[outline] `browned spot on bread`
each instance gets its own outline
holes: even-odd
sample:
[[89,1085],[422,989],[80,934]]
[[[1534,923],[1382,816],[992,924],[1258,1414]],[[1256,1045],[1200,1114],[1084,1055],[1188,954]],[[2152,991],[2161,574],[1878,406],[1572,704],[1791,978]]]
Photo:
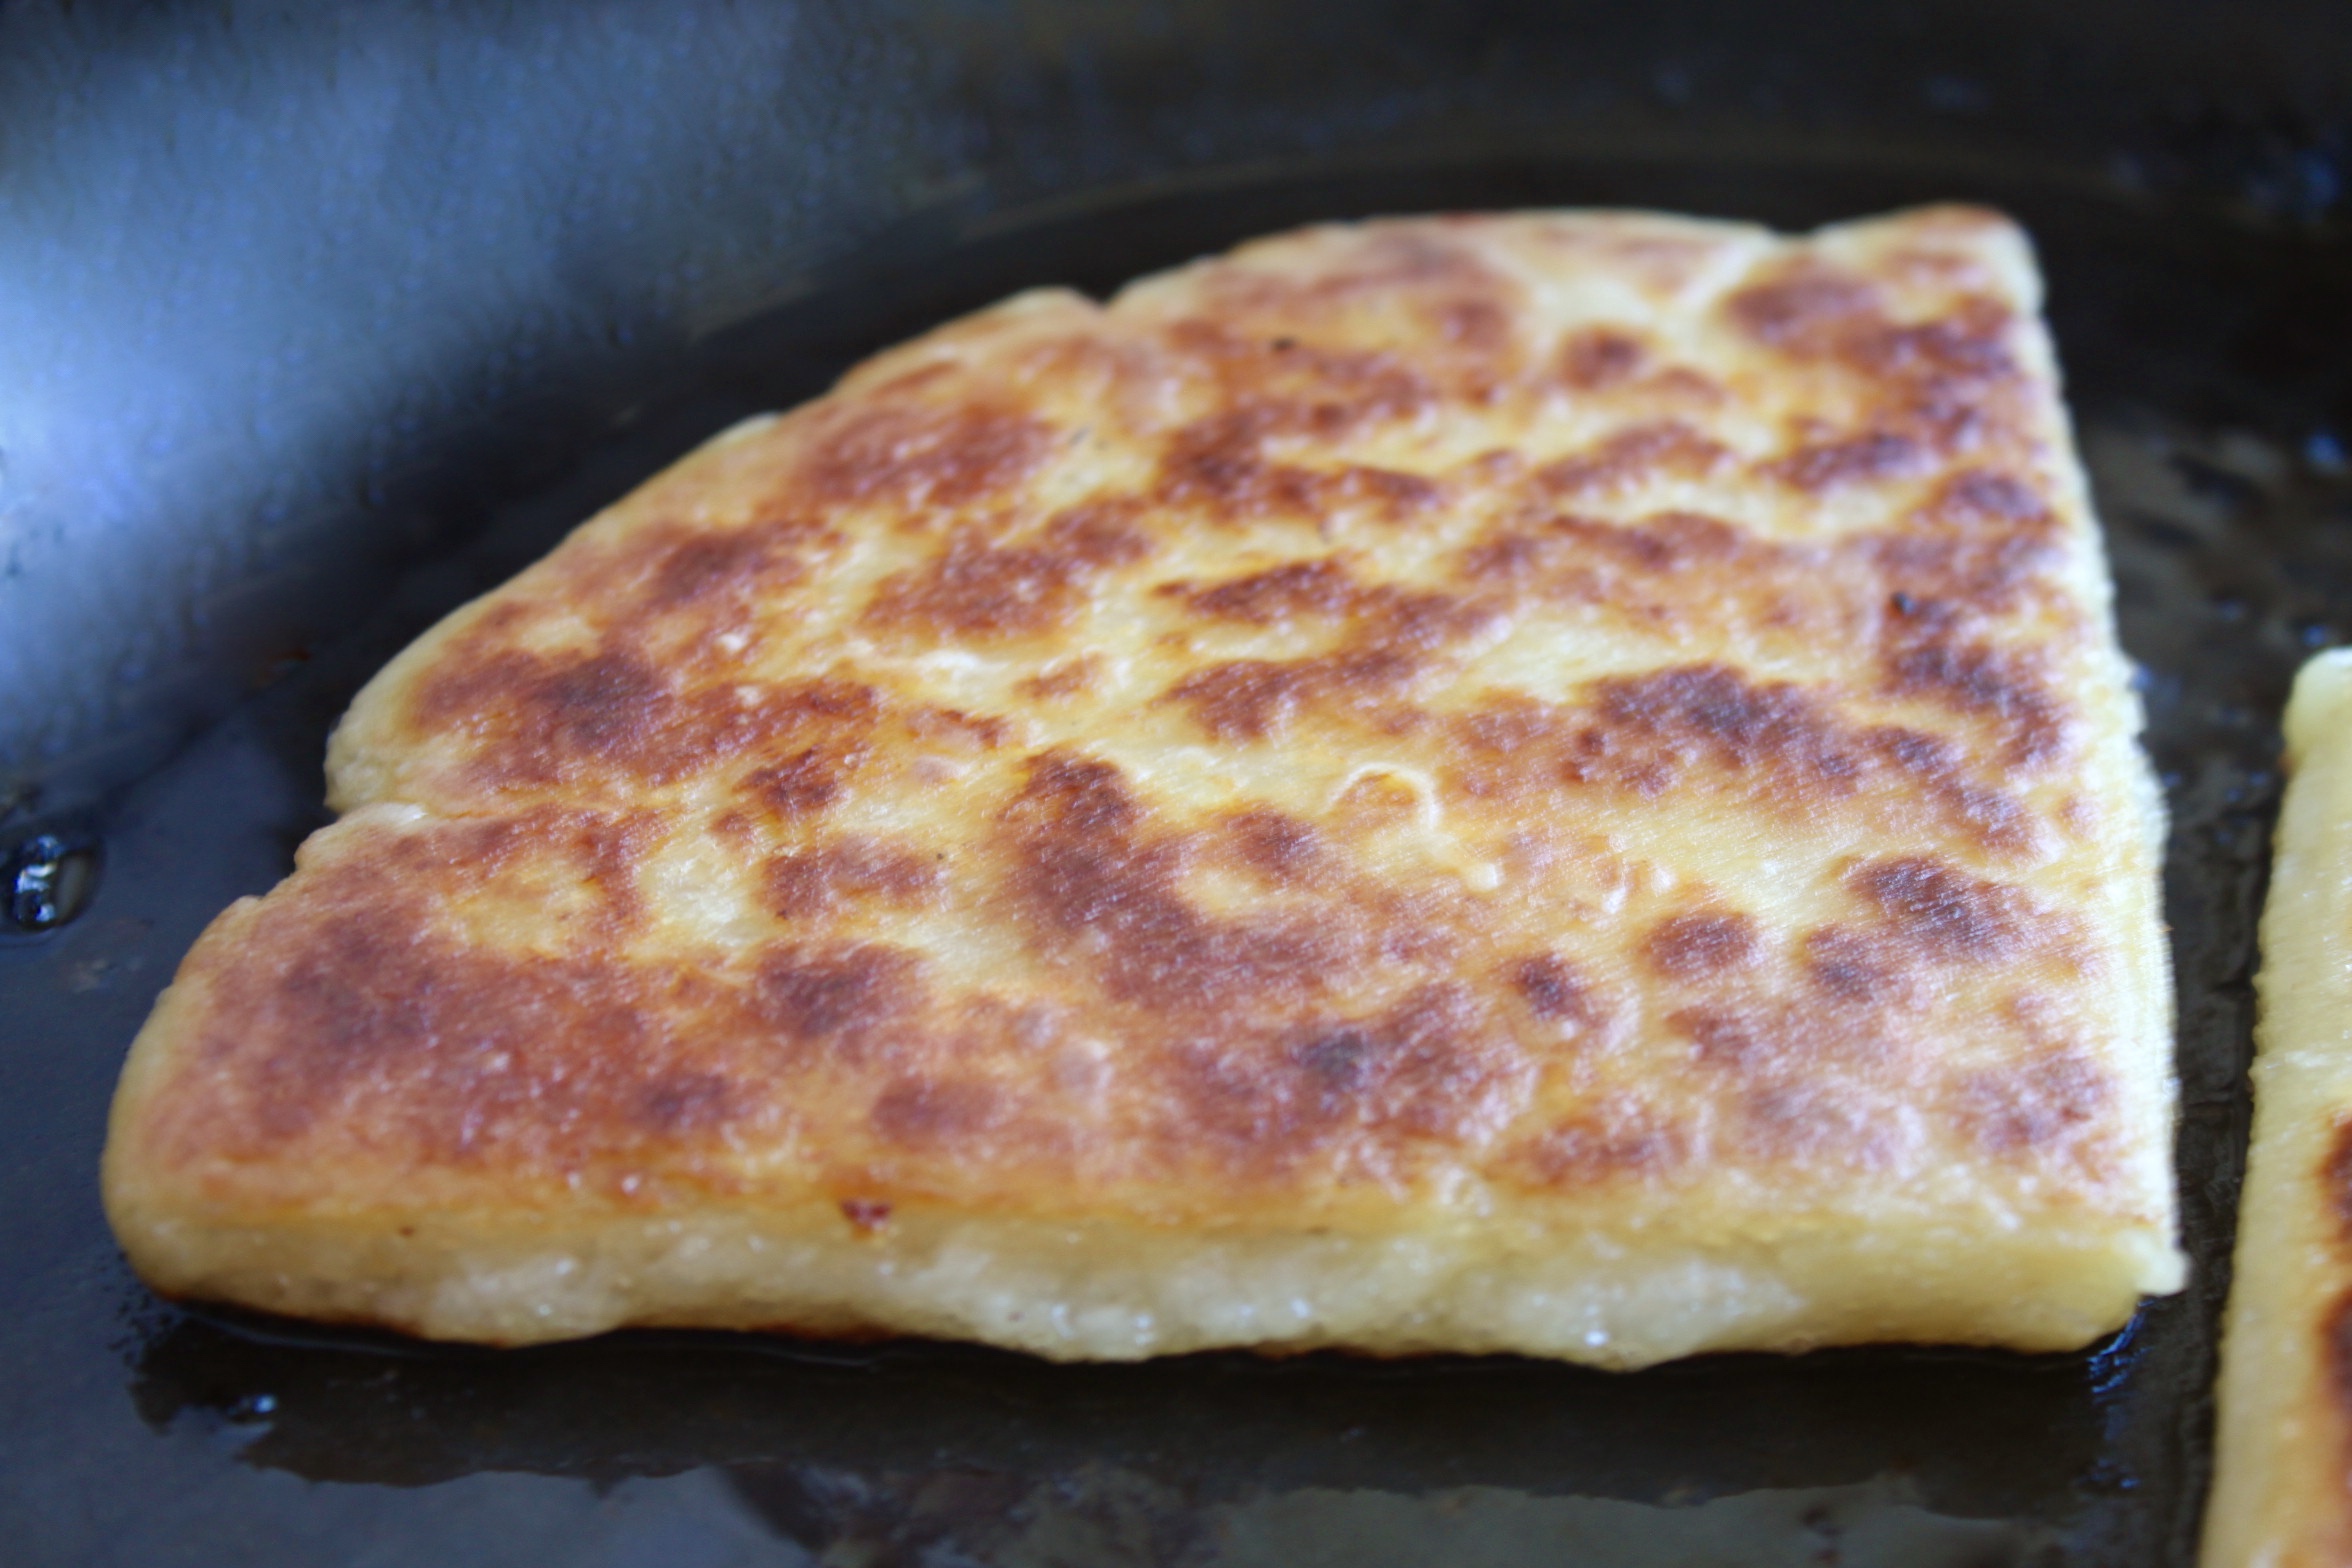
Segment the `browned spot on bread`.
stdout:
[[1866,863],[1851,874],[1849,884],[1880,912],[1892,936],[1931,961],[1945,963],[1995,963],[2013,958],[2027,945],[2036,922],[2027,900],[2017,889],[1968,875],[1934,856],[1909,856]]
[[930,997],[918,954],[878,943],[833,943],[805,946],[778,943],[765,950],[758,960],[749,1000],[755,1018],[789,1042],[824,1045],[862,1055],[922,1011]]
[[1308,1022],[1268,1040],[1220,1047],[1198,1042],[1177,1048],[1173,1082],[1190,1125],[1237,1163],[1279,1171],[1302,1163],[1335,1146],[1371,1175],[1393,1174],[1401,1140],[1465,1141],[1489,1136],[1506,1124],[1532,1087],[1535,1069],[1522,1046],[1492,1022],[1465,987],[1438,984],[1418,988],[1389,1008],[1365,1019]]
[[1882,938],[1833,924],[1808,933],[1802,942],[1803,968],[1813,990],[1833,1003],[1855,1006],[1881,1005],[1900,999],[1908,993],[1899,954],[1890,953]]
[[1474,402],[1493,394],[1508,377],[1517,357],[1518,320],[1525,307],[1523,290],[1515,281],[1459,246],[1433,241],[1426,235],[1373,229],[1362,235],[1337,265],[1308,276],[1252,267],[1244,261],[1199,268],[1195,276],[1215,319],[1197,318],[1182,325],[1209,329],[1278,356],[1330,354],[1336,340],[1384,341],[1400,337],[1418,359],[1443,372],[1454,396]]
[[1015,825],[1048,832],[1057,830],[1084,838],[1123,839],[1143,822],[1144,813],[1116,765],[1064,751],[1052,751],[1030,759],[1025,786],[1010,812]]
[[1460,572],[1473,580],[1501,581],[1529,587],[1548,596],[1592,603],[1608,602],[1620,588],[1614,568],[1667,576],[1743,555],[1754,541],[1730,525],[1694,512],[1659,512],[1636,525],[1620,525],[1573,516],[1554,517],[1534,528],[1498,528],[1463,553]]
[[820,813],[837,802],[844,791],[845,781],[864,760],[866,747],[854,743],[844,746],[803,748],[778,763],[754,770],[745,777],[742,788],[780,816],[790,818]]
[[1240,660],[1209,666],[1183,679],[1170,689],[1166,698],[1186,705],[1201,728],[1220,741],[1265,741],[1280,736],[1309,705],[1330,700],[1350,707],[1399,692],[1419,673],[1424,661],[1405,650],[1375,648],[1340,652],[1292,661]]
[[1343,577],[1321,573],[1251,580],[1228,602],[1234,610],[1278,615],[1284,606],[1345,605],[1348,634],[1328,652],[1290,660],[1244,659],[1209,665],[1181,679],[1161,700],[1186,705],[1196,721],[1215,738],[1228,741],[1263,741],[1279,736],[1310,707],[1367,717],[1381,711],[1432,665],[1438,652],[1497,623],[1500,612],[1490,603],[1446,593],[1410,591],[1386,585],[1350,590]]
[[[456,886],[483,882],[485,865],[470,854],[513,834],[468,824],[383,844],[369,855],[310,875],[311,903],[262,911],[232,969],[216,973],[213,1005],[194,1051],[212,1067],[170,1112],[165,1138],[183,1160],[202,1152],[246,1160],[271,1155],[326,1126],[353,1144],[461,1166],[489,1162],[543,1172],[689,1139],[735,1117],[748,1101],[721,1060],[710,1060],[682,1019],[726,1009],[723,991],[699,977],[635,965],[606,953],[553,956],[456,941],[419,899],[420,877]],[[507,843],[504,862],[535,853],[528,838]]]
[[876,1133],[887,1142],[917,1148],[951,1147],[993,1131],[1009,1120],[1010,1108],[1002,1091],[985,1082],[927,1076],[902,1079],[884,1090],[875,1101],[869,1120]]
[[1146,525],[1146,507],[1134,497],[1118,496],[1078,503],[1057,513],[1038,535],[1042,547],[1093,571],[1106,571],[1142,562],[1154,552],[1157,543]]
[[1134,526],[1124,508],[1101,504],[1067,509],[1027,540],[1016,544],[993,543],[978,529],[960,529],[926,567],[894,574],[881,583],[865,614],[868,624],[934,638],[984,639],[1038,633],[1066,624],[1081,606],[1081,588],[1097,574],[1140,560],[1151,552],[1151,540]]
[[1152,500],[1162,506],[1200,508],[1218,522],[1234,527],[1286,517],[1311,517],[1349,506],[1364,506],[1385,519],[1402,521],[1443,501],[1444,488],[1437,480],[1360,463],[1319,471],[1268,457],[1267,445],[1289,435],[1329,444],[1392,414],[1383,403],[1327,401],[1307,404],[1253,403],[1199,420],[1177,431],[1166,443]]
[[1756,340],[1783,351],[1809,355],[1831,352],[1856,323],[1876,324],[1880,293],[1868,280],[1815,263],[1791,268],[1781,276],[1742,289],[1729,298],[1725,307],[1735,323]]
[[2037,826],[2014,798],[1970,780],[1959,750],[1940,739],[1895,727],[1847,725],[1827,702],[1792,683],[1751,683],[1738,672],[1718,665],[1693,665],[1594,682],[1588,703],[1568,706],[1512,697],[1495,698],[1448,724],[1457,749],[1452,781],[1473,799],[1507,796],[1545,787],[1602,787],[1656,800],[1675,790],[1740,780],[1741,798],[1776,813],[1820,810],[1880,788],[1890,811],[1910,811],[1989,849],[2016,851],[2034,843]]
[[491,609],[467,634],[467,643],[488,648],[547,611],[582,619],[598,630],[606,652],[633,651],[663,665],[686,668],[741,660],[764,608],[795,592],[825,548],[840,541],[822,522],[793,513],[729,527],[696,526],[668,520],[583,546],[548,564],[543,599],[512,599]]
[[730,1078],[716,1072],[680,1071],[648,1084],[638,1098],[636,1121],[651,1131],[668,1138],[684,1138],[714,1129],[735,1118],[749,1097]]
[[1510,312],[1499,302],[1488,298],[1466,297],[1446,301],[1436,307],[1435,312],[1440,337],[1450,345],[1461,346],[1483,355],[1498,355],[1511,347],[1515,334]]
[[1696,408],[1711,409],[1722,405],[1732,396],[1724,385],[1700,371],[1688,366],[1668,366],[1643,379],[1639,386],[1644,392]]
[[1821,639],[1877,638],[1888,691],[1993,720],[2016,760],[2060,755],[2072,730],[2064,710],[2035,692],[2040,668],[2022,655],[1976,655],[1987,646],[1980,633],[2029,602],[2064,603],[2053,518],[2022,483],[1993,471],[1972,470],[1938,489],[1908,527],[1863,532],[1833,543],[1782,542],[1759,537],[1720,519],[1685,511],[1661,511],[1629,524],[1581,516],[1507,517],[1465,547],[1454,564],[1458,578],[1517,598],[1587,607],[1659,635],[1700,626],[1817,645]]
[[1962,296],[1941,318],[1901,323],[1885,314],[1881,293],[1869,283],[1813,264],[1738,292],[1727,305],[1734,321],[1755,338],[1795,359],[1839,367],[1874,388],[1878,435],[1901,437],[1934,454],[1953,455],[1977,448],[2002,429],[2011,412],[2008,391],[2024,379],[2007,340],[2016,319],[2002,302],[1979,296]]
[[[1956,749],[1936,738],[1893,727],[1850,728],[1799,688],[1778,683],[1751,685],[1723,671],[1704,667],[1603,683],[1602,716],[1656,746],[1659,761],[1771,774],[1798,797],[1822,802],[1848,795],[1870,772],[1887,767],[1927,793],[1948,819],[1991,848],[2022,848],[2033,840],[2033,826],[2016,803],[1996,790],[1970,783]],[[1647,766],[1635,775],[1637,788],[1650,782]]]
[[944,877],[938,864],[903,845],[868,837],[854,837],[775,857],[762,869],[763,903],[770,912],[785,920],[809,920],[831,915],[849,903],[871,901],[902,908],[918,906],[936,892]]
[[1463,552],[1458,568],[1458,574],[1475,582],[1521,584],[1548,572],[1565,552],[1541,532],[1533,529],[1504,529],[1495,531]]
[[1717,518],[1686,511],[1664,511],[1627,525],[1571,515],[1498,526],[1467,547],[1457,561],[1457,574],[1474,584],[1503,590],[1520,602],[1532,600],[1589,609],[1653,635],[1672,636],[1701,627],[1788,639],[1793,643],[1866,634],[1877,627],[1870,609],[1873,567],[1849,546],[1785,545],[1757,537]]
[[927,568],[893,575],[881,584],[865,614],[869,624],[934,637],[986,638],[1039,632],[1067,623],[1078,606],[1077,584],[1086,565],[1073,555],[1048,549],[993,546],[973,531],[956,534]]
[[1440,398],[1428,374],[1411,360],[1379,348],[1308,340],[1295,324],[1267,336],[1198,316],[1180,319],[1166,329],[1166,344],[1218,388],[1221,402],[1278,410],[1272,418],[1292,429],[1347,430],[1416,416],[1436,405]]
[[2019,798],[1994,786],[1976,783],[1970,778],[1961,749],[1947,740],[1898,726],[1875,726],[1860,733],[1871,754],[1896,772],[1916,783],[1930,804],[1948,822],[1964,831],[1972,842],[1991,851],[2021,853],[2042,841],[2042,829]]
[[1516,1150],[1513,1165],[1541,1187],[1582,1188],[1614,1181],[1658,1178],[1688,1166],[1695,1148],[1688,1126],[1633,1099],[1607,1096],[1545,1130]]
[[1183,429],[1169,442],[1161,463],[1158,495],[1169,505],[1203,504],[1222,519],[1241,523],[1271,514],[1298,514],[1314,510],[1323,494],[1323,478],[1301,467],[1270,462],[1263,454],[1264,443],[1282,427],[1275,411],[1259,406],[1213,416]]
[[1930,469],[1934,458],[1916,439],[1893,431],[1873,430],[1849,437],[1807,444],[1761,465],[1763,475],[1809,493],[1819,493],[1854,484],[1864,484],[1914,476]]
[[1293,563],[1203,587],[1187,583],[1165,584],[1158,592],[1182,599],[1196,614],[1266,626],[1301,615],[1337,617],[1353,609],[1362,593],[1344,564],[1336,559],[1323,558]]
[[1874,537],[1859,541],[1889,589],[1886,600],[1891,622],[1883,629],[1889,646],[1900,651],[1950,638],[1971,619],[2009,615],[2058,557],[2046,539],[2020,532],[2004,532],[1985,537],[1942,539],[1900,534]]
[[667,827],[660,812],[636,811],[612,815],[544,809],[524,814],[520,824],[525,834],[544,830],[578,868],[582,881],[592,888],[600,902],[601,929],[605,935],[617,935],[642,921],[647,904],[637,882],[637,872],[650,846],[661,837]]
[[1609,678],[1595,684],[1598,724],[1579,733],[1566,765],[1570,778],[1623,781],[1645,794],[1664,792],[1686,770],[1770,771],[1802,792],[1843,793],[1855,784],[1867,764],[1831,711],[1799,687],[1788,683],[1751,683],[1737,671],[1713,664],[1665,669],[1645,676]]
[[1042,702],[1059,702],[1089,694],[1100,677],[1102,661],[1097,655],[1087,654],[1051,663],[1037,674],[1022,681],[1018,688],[1022,695]]
[[858,681],[821,677],[787,683],[778,691],[786,711],[795,722],[855,727],[876,723],[886,709],[882,693],[873,686]]
[[1453,643],[1480,636],[1505,622],[1504,611],[1489,601],[1435,591],[1415,591],[1384,584],[1367,592],[1359,604],[1358,623],[1351,632],[1351,646],[1369,652],[1433,653]]
[[1225,825],[1243,863],[1274,885],[1286,885],[1308,880],[1322,866],[1328,850],[1315,826],[1274,808],[1260,804],[1229,816]]
[[1200,726],[1221,741],[1264,741],[1287,729],[1315,687],[1317,672],[1311,660],[1288,664],[1262,660],[1243,660],[1212,666],[1185,677],[1168,692],[1168,699],[1187,704]]
[[723,682],[683,689],[632,651],[622,648],[582,654],[540,654],[519,650],[486,652],[477,659],[454,659],[416,685],[409,712],[420,730],[460,732],[476,743],[472,772],[490,786],[591,784],[608,775],[645,785],[667,785],[813,725],[859,722],[877,701],[870,689],[825,679],[753,689]]
[[1472,489],[1489,487],[1500,489],[1524,478],[1529,471],[1526,459],[1516,450],[1506,447],[1488,449],[1458,464],[1449,472],[1452,478]]
[[1635,378],[1646,366],[1649,352],[1640,338],[1618,328],[1594,327],[1571,334],[1561,348],[1560,377],[1568,386],[1583,391],[1597,391],[1619,386]]
[[1981,1146],[1999,1155],[2041,1150],[2077,1137],[2094,1126],[2110,1103],[2114,1089],[2104,1069],[2087,1057],[2076,1052],[2062,1051],[2015,1065],[1963,1073],[1955,1085],[1954,1109],[1961,1127]]
[[1459,1139],[1493,1122],[1504,1101],[1525,1089],[1531,1066],[1507,1034],[1493,1028],[1468,988],[1444,984],[1421,987],[1374,1019],[1300,1031],[1286,1055],[1312,1087],[1321,1108],[1348,1105],[1365,1124],[1433,1138]]
[[1960,527],[2046,525],[2055,522],[2047,502],[2032,486],[2005,472],[1970,468],[1957,473],[1943,483],[1923,511],[1924,518],[1942,525]]
[[976,752],[992,751],[1006,744],[1013,732],[1013,725],[1002,716],[922,703],[907,708],[902,715],[907,734],[918,740],[957,751]]
[[1564,1022],[1588,1027],[1601,1022],[1601,1010],[1596,995],[1575,965],[1550,952],[1523,957],[1508,966],[1509,984],[1537,1017],[1548,1022]]
[[1452,594],[1358,583],[1343,561],[1328,558],[1276,567],[1210,585],[1180,582],[1164,585],[1156,592],[1183,601],[1195,614],[1265,627],[1301,618],[1352,619],[1359,622],[1348,645],[1359,652],[1430,651],[1487,627],[1499,613],[1494,606]]
[[654,561],[644,598],[650,608],[669,612],[702,604],[720,596],[745,593],[755,586],[772,591],[800,573],[799,563],[782,552],[773,534],[752,529],[725,533],[698,532],[671,538],[646,541]]
[[1730,450],[1677,420],[1631,426],[1604,439],[1593,448],[1546,465],[1534,474],[1535,485],[1546,495],[1565,498],[1605,495],[1630,489],[1662,477],[1704,477],[1716,472],[1733,457]]
[[1241,1006],[1278,1013],[1339,983],[1360,963],[1364,948],[1363,916],[1322,908],[1312,920],[1278,911],[1230,920],[1213,918],[1183,898],[1179,889],[1188,851],[1178,840],[1141,834],[1144,811],[1113,764],[1053,751],[1031,760],[1027,781],[1006,815],[1016,861],[1008,891],[1031,925],[1028,938],[1047,951],[1085,966],[1112,1000],[1186,1015]]
[[1755,554],[1756,540],[1730,524],[1704,514],[1677,510],[1652,514],[1631,527],[1601,531],[1574,527],[1575,519],[1562,519],[1570,530],[1607,548],[1621,549],[1646,569],[1664,574],[1678,573],[1699,565],[1720,563]]
[[1331,502],[1339,506],[1360,506],[1368,508],[1376,517],[1393,522],[1407,522],[1421,514],[1437,510],[1449,497],[1442,482],[1420,475],[1382,467],[1358,464],[1345,467],[1334,476],[1327,494]]
[[[2070,710],[2051,692],[2040,652],[2006,652],[1979,642],[1958,642],[1937,637],[1931,631],[1920,637],[1892,637],[1884,662],[1884,688],[1897,696],[1925,698],[1957,711],[1990,720],[2003,739],[2006,758],[2019,767],[2041,766],[2062,757],[2072,746],[2074,726]],[[1904,620],[1919,621],[1916,605]]]
[[411,706],[415,718],[425,730],[465,728],[478,732],[506,717],[515,747],[532,753],[527,762],[501,761],[499,770],[510,774],[551,773],[554,760],[581,753],[633,760],[643,756],[646,734],[670,719],[673,706],[664,677],[633,655],[621,651],[553,659],[518,650],[493,653],[478,662],[454,661],[417,687]]
[[1838,342],[1836,351],[1852,366],[1878,378],[1906,382],[1926,394],[1951,393],[2014,377],[2017,367],[2006,340],[2015,318],[2004,304],[1986,297],[1964,297],[1946,317],[1908,324],[1868,320]]
[[1753,963],[1760,949],[1754,921],[1746,914],[1702,912],[1673,915],[1654,926],[1643,940],[1643,954],[1653,969],[1670,979],[1696,980]]
[[629,934],[646,915],[646,900],[636,878],[640,863],[669,829],[663,813],[641,810],[602,812],[541,803],[510,816],[453,822],[388,845],[381,856],[384,870],[448,883],[453,900],[495,922],[503,911],[526,907],[536,919],[561,929],[568,944],[592,952]]
[[1053,427],[1027,414],[975,404],[938,408],[883,403],[877,406],[849,406],[833,410],[799,466],[796,492],[821,503],[854,504],[887,501],[909,509],[962,507],[1008,490],[1029,478],[1047,462],[1059,439]]
[[1909,1134],[1885,1115],[1892,1104],[1878,1085],[1903,1058],[1904,1044],[1880,1014],[1821,1008],[1813,1001],[1772,996],[1691,1007],[1670,1014],[1667,1025],[1694,1044],[1694,1063],[1723,1085],[1721,1104],[1729,1114],[1726,1142],[1746,1157],[1764,1163],[1834,1164],[1860,1169],[1880,1168],[1898,1155]]

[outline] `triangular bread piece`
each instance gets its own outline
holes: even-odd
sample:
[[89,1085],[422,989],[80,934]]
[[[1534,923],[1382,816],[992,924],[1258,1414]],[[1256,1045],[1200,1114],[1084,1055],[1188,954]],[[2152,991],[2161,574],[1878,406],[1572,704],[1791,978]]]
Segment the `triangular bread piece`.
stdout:
[[1898,1340],[2079,1346],[2182,1278],[2173,1238],[2169,981],[2157,903],[2159,812],[2023,236],[1994,214],[1950,207],[1783,238],[1756,227],[1617,212],[1465,216],[1309,228],[1140,282],[1103,306],[1062,290],[1026,294],[873,359],[817,403],[730,431],[583,527],[549,558],[430,631],[363,691],[332,743],[333,824],[279,890],[223,914],[158,1005],[123,1076],[105,1171],[110,1215],[137,1268],[162,1292],[506,1344],[650,1323],[931,1334],[1101,1359],[1233,1345],[1526,1352],[1625,1367],[1708,1349]]

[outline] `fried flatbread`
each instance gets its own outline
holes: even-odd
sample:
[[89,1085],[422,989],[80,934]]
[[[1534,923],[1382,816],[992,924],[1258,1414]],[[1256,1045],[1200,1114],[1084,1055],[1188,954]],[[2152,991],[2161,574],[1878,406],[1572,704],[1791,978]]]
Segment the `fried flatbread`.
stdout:
[[2352,652],[2338,651],[2312,659],[2298,676],[2285,720],[2290,781],[2276,838],[2274,873],[2262,920],[2253,1127],[2221,1358],[2215,1479],[2201,1560],[2210,1568],[2331,1568],[2352,1561]]
[[2156,900],[2159,815],[2023,236],[1996,215],[1954,207],[1781,238],[1759,228],[1617,212],[1471,216],[1314,227],[1142,281],[1103,306],[1059,289],[1025,294],[869,361],[813,405],[733,429],[581,528],[552,556],[430,631],[369,684],[332,741],[330,826],[279,890],[223,914],[160,1001],[123,1075],[105,1168],[108,1211],[135,1265],[161,1292],[507,1344],[656,1323],[971,1338],[1064,1358],[1129,1358],[1215,1346],[1526,1352],[1626,1367],[1703,1350],[1897,1340],[2074,1347],[2174,1287],[2169,982]]

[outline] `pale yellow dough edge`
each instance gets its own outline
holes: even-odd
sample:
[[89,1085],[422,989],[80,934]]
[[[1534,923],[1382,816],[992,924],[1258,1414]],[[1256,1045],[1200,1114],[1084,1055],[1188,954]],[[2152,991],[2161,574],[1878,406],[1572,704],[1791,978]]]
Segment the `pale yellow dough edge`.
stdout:
[[2333,1305],[2352,1284],[2352,1252],[2321,1173],[2337,1126],[2352,1113],[2352,649],[2312,659],[2297,678],[2285,721],[2290,778],[2277,835],[2272,886],[2262,920],[2252,1135],[2222,1352],[2215,1475],[2201,1558],[2205,1568],[2314,1568],[2351,1562],[2352,1487],[2347,1476],[2346,1414],[2324,1352]]

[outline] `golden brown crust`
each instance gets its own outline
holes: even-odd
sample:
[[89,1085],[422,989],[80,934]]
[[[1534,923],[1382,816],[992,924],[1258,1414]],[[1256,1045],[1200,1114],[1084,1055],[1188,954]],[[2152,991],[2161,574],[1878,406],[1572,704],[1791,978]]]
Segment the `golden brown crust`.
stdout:
[[1827,1217],[1865,1174],[1947,1192],[1961,1228],[2034,1221],[2140,1239],[2120,1301],[2169,1277],[2167,1018],[2146,780],[2020,242],[2000,219],[1948,208],[1787,242],[1750,229],[1618,215],[1431,219],[1305,231],[1137,285],[1110,305],[1028,295],[861,366],[832,397],[717,441],[405,653],[354,704],[331,758],[340,822],[278,894],[228,915],[192,954],[116,1125],[116,1186],[183,1184],[212,1215],[378,1210],[405,1200],[642,1212],[819,1198],[863,1235],[909,1204],[1079,1223],[1366,1229],[1488,1205],[1541,1225],[1662,1203],[1737,1230],[1749,1194]]

